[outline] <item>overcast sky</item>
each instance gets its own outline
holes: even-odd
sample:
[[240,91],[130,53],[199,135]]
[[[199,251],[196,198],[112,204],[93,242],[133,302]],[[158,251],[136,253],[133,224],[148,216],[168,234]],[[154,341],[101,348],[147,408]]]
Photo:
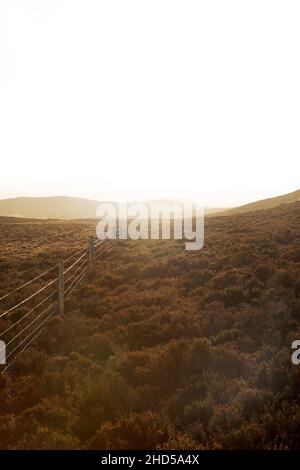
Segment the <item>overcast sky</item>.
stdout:
[[94,198],[155,198],[162,197],[194,199],[211,206],[230,206],[299,189],[300,151],[300,1],[239,0],[235,1],[149,0],[94,1],[88,0],[0,0],[0,197],[53,195],[62,194]]

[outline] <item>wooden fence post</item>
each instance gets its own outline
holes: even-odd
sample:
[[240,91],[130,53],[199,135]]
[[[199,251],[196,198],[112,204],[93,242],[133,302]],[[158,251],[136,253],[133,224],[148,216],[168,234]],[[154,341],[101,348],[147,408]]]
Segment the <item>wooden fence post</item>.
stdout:
[[89,274],[92,278],[94,276],[95,272],[95,254],[94,239],[92,236],[89,241],[88,261],[89,269]]
[[62,316],[64,313],[64,262],[63,260],[59,262],[59,287],[58,285],[59,291],[59,311]]

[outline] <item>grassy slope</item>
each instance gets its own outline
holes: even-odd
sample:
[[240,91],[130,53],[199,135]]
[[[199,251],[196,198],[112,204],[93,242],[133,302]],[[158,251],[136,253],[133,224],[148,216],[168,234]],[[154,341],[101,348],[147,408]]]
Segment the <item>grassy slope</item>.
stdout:
[[261,200],[238,207],[226,210],[218,215],[229,215],[246,213],[251,211],[264,210],[274,208],[279,206],[283,204],[288,204],[300,201],[300,190],[299,190],[280,196]]

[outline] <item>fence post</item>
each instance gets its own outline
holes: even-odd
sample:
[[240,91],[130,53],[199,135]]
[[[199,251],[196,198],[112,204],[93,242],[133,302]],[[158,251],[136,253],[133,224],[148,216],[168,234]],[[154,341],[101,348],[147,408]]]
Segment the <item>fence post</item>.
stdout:
[[92,236],[89,241],[88,260],[89,270],[89,274],[92,278],[94,276],[95,272],[95,254],[94,239]]
[[63,260],[59,262],[59,287],[58,285],[59,291],[59,311],[62,316],[64,313],[64,262]]

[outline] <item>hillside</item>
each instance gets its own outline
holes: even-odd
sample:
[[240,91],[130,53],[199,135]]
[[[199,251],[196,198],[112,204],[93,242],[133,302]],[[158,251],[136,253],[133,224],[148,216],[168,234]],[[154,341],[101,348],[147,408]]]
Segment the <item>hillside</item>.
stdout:
[[0,200],[0,216],[19,217],[23,218],[54,219],[94,218],[96,214],[96,209],[100,202],[92,200],[62,196],[56,196],[54,197],[22,197]]
[[[18,358],[6,374],[0,375],[0,449],[71,449],[75,448],[104,449],[300,449],[300,369],[291,364],[291,342],[300,337],[300,202],[272,209],[227,217],[215,217],[207,220],[204,248],[197,252],[186,252],[181,241],[120,241],[110,254],[101,258],[97,264],[97,275],[85,284],[68,306],[64,315],[54,317],[43,336]],[[92,221],[33,221],[4,218],[0,220],[1,275],[3,292],[29,279],[81,247],[96,228]]]
[[300,190],[298,190],[293,192],[283,195],[271,198],[269,198],[257,201],[241,206],[229,209],[222,212],[218,213],[218,215],[229,215],[245,213],[252,211],[262,210],[265,209],[269,209],[285,204],[293,203],[299,201],[300,201]]
[[[24,218],[47,219],[91,219],[96,217],[96,211],[100,201],[72,197],[60,196],[55,196],[53,197],[20,197],[0,200],[0,216]],[[215,208],[205,207],[205,213],[208,214],[222,212],[225,208]],[[171,203],[177,201],[170,201],[159,200],[155,201],[149,201],[146,203]]]

